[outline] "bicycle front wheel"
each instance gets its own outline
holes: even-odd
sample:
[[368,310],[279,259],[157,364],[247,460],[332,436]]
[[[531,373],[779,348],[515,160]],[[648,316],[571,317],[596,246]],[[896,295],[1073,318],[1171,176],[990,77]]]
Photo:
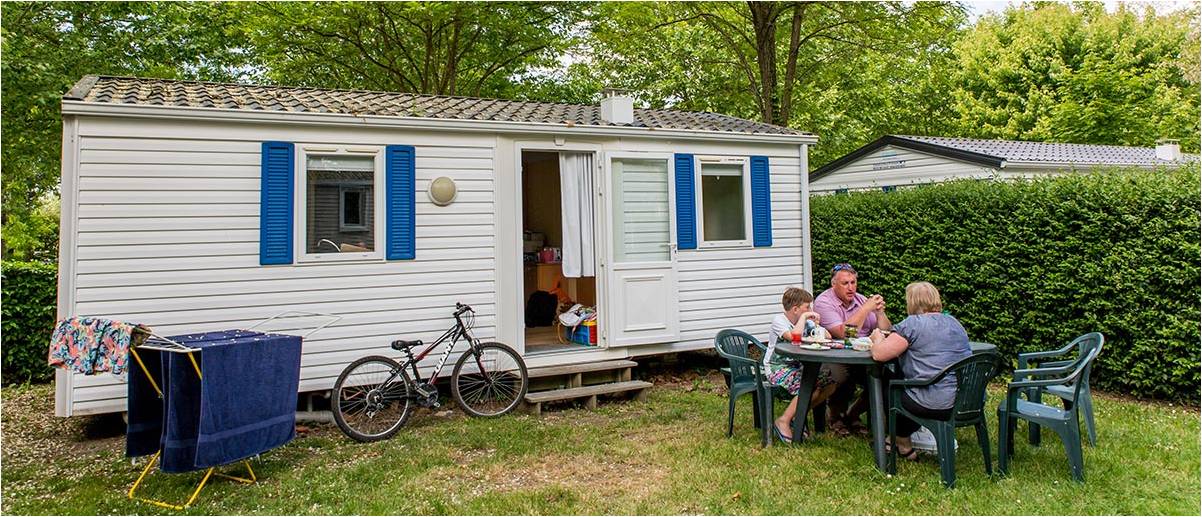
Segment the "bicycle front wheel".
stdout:
[[529,386],[526,365],[518,353],[506,345],[500,343],[488,342],[467,350],[459,358],[453,371],[452,380],[452,395],[461,408],[470,415],[480,417],[493,417],[505,414],[513,410],[523,399]]
[[332,397],[332,411],[336,424],[348,436],[360,442],[371,442],[389,438],[399,430],[410,416],[413,399],[410,392],[410,380],[399,364],[391,359],[383,356],[369,356],[357,360],[344,369],[334,385]]

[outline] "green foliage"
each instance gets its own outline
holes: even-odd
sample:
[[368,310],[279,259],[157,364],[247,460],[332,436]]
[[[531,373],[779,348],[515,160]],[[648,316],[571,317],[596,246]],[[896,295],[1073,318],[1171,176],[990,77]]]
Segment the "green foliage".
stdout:
[[1199,151],[1199,103],[1197,71],[1198,7],[1159,16],[1148,6],[1141,13],[1121,4],[1114,13],[1107,13],[1101,4],[1040,2],[1006,9],[1003,14],[984,17],[955,44],[956,63],[948,71],[954,75],[953,104],[959,116],[957,136],[1122,145],[1150,146],[1159,138],[1180,138],[1184,151]]
[[611,2],[598,5],[598,15],[590,28],[588,66],[579,69],[589,80],[630,88],[649,106],[716,112],[803,129],[820,134],[824,143],[815,150],[817,164],[836,157],[885,132],[920,132],[928,127],[928,120],[949,120],[944,101],[928,93],[929,85],[946,81],[946,73],[931,73],[934,66],[947,61],[952,37],[966,17],[960,5],[949,3],[818,2],[814,3],[728,2]]
[[45,382],[52,378],[52,370],[47,364],[49,339],[56,321],[57,268],[53,263],[4,261],[1,266],[3,280],[0,290],[0,312],[2,319],[2,373],[4,385],[25,382]]
[[962,321],[972,339],[994,343],[1010,358],[1019,352],[1054,349],[1089,331],[1103,332],[1107,341],[1092,383],[1097,388],[1139,396],[1199,400],[1199,368],[1198,355],[1200,308],[1199,172],[1196,166],[1177,170],[1096,172],[1021,182],[964,181],[893,192],[826,196],[812,200],[813,254],[818,286],[833,263],[850,261],[860,270],[860,292],[884,294],[891,317],[898,322],[904,314],[904,286],[911,281],[929,280],[940,289],[946,309]]
[[38,208],[56,195],[60,172],[62,128],[59,108],[61,97],[86,74],[99,74],[215,80],[228,80],[247,76],[247,54],[232,27],[237,20],[221,4],[173,2],[5,2],[0,5],[2,47],[0,63],[2,116],[0,127],[5,139],[0,159],[3,190],[3,254],[5,258],[37,258],[54,249],[57,238],[51,224]]
[[583,4],[570,2],[350,2],[328,3],[298,2],[267,2],[241,4],[243,27],[261,61],[269,64],[267,76],[281,84],[327,88],[353,88],[433,94],[515,98],[524,82],[520,77],[537,68],[557,66],[559,56],[574,43],[572,27],[589,13]]

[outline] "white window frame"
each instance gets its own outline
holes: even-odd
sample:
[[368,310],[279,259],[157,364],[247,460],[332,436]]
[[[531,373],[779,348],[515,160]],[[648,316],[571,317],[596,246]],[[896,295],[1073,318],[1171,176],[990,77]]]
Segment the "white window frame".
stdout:
[[[694,166],[695,204],[697,208],[696,220],[697,230],[698,248],[752,248],[752,215],[751,202],[750,159],[743,157],[715,156],[694,156]],[[744,239],[738,240],[732,240],[710,241],[705,239],[704,226],[705,214],[703,200],[703,168],[705,164],[714,165],[742,165],[743,198]]]
[[[296,156],[294,185],[295,189],[294,201],[294,247],[296,251],[297,263],[314,263],[364,261],[384,261],[384,236],[387,218],[385,201],[384,146],[338,146],[326,144],[298,144]],[[310,155],[331,156],[367,156],[373,158],[374,171],[373,178],[374,204],[374,236],[373,251],[369,252],[307,253],[306,239],[307,233],[307,204],[308,160]],[[339,196],[340,222],[341,224],[342,193],[340,189]]]
[[[367,191],[366,187],[341,185],[339,188],[339,227],[340,231],[366,231],[368,227],[365,220],[367,216]],[[346,194],[349,192],[354,192],[359,194],[361,198],[359,209],[362,219],[360,224],[348,224],[345,219],[346,212],[345,207]]]

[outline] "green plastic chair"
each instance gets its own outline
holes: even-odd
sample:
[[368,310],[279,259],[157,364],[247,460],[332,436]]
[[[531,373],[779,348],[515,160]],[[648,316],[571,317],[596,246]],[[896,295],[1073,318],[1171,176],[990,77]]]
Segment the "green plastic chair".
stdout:
[[[1084,483],[1084,472],[1079,415],[1081,406],[1079,402],[1083,386],[1082,379],[1103,348],[1100,339],[1096,347],[1091,347],[1086,353],[1067,365],[1045,368],[1015,370],[1014,379],[1009,385],[1006,399],[998,409],[999,435],[999,469],[1003,475],[1008,474],[1010,456],[1014,454],[1013,439],[1017,420],[1022,419],[1032,424],[1046,426],[1054,430],[1062,440],[1068,458],[1073,479]],[[1071,395],[1064,409],[1029,400],[1021,400],[1019,395],[1033,388],[1041,388],[1062,385]]]
[[[1072,363],[1073,359],[1065,360],[1039,362],[1034,360],[1064,356],[1075,348],[1078,358],[1086,355],[1091,348],[1103,346],[1104,338],[1101,333],[1093,332],[1078,337],[1060,349],[1040,352],[1022,353],[1018,355],[1018,369],[1061,367]],[[1091,367],[1087,367],[1080,381],[1081,391],[1079,402],[1085,421],[1090,446],[1096,446],[1097,438],[1093,406],[1089,383]],[[1060,398],[1067,410],[1073,395],[1067,387],[1060,385],[1032,388],[1026,392],[1027,399],[1040,404],[1042,394],[1046,393]],[[1030,424],[1028,428],[1029,442],[1033,445],[1040,445],[1040,432],[1037,424]]]
[[[894,380],[889,382],[889,401],[888,428],[892,443],[896,444],[896,430],[897,416],[901,414],[928,428],[934,435],[938,452],[942,482],[949,489],[955,486],[955,429],[959,427],[974,426],[984,459],[985,472],[992,476],[991,449],[985,417],[986,388],[988,381],[998,374],[1002,363],[1001,356],[995,350],[972,355],[949,366],[930,379]],[[913,415],[902,406],[901,397],[905,388],[931,386],[950,374],[954,375],[956,380],[956,397],[948,420],[938,420]],[[893,446],[890,452],[887,464],[887,473],[896,474],[897,447]]]
[[756,428],[760,429],[762,446],[767,447],[770,443],[770,433],[773,421],[770,386],[763,373],[760,362],[750,358],[749,347],[759,343],[755,338],[744,332],[733,329],[726,329],[719,332],[715,340],[715,347],[718,354],[728,360],[730,371],[730,378],[728,408],[728,437],[733,436],[734,416],[736,400],[744,394],[751,393],[753,402],[753,412]]
[[[826,427],[826,420],[825,418],[827,405],[824,401],[819,404],[811,407],[811,414],[813,418],[813,424],[810,428],[816,433],[821,433],[825,431]],[[773,400],[783,401],[787,403],[792,401],[793,397],[785,388],[769,383]],[[757,341],[756,345],[760,352],[758,357],[754,354],[749,354],[749,357],[762,362],[763,355],[767,352],[767,343],[762,341]],[[719,369],[723,376],[728,388],[730,387],[730,367],[723,367]],[[755,425],[758,429],[760,425],[759,415],[757,413]],[[769,432],[770,438],[773,431],[769,428]],[[775,407],[772,407],[772,413],[775,414]]]

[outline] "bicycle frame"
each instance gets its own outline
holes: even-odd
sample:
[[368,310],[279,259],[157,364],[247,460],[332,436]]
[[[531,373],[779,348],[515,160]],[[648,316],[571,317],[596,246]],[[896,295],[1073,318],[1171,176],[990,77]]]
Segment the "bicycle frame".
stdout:
[[404,351],[409,357],[393,375],[382,384],[386,385],[391,384],[402,371],[409,367],[413,373],[413,381],[417,383],[425,382],[421,377],[417,366],[419,362],[437,347],[449,339],[451,343],[446,349],[428,380],[431,384],[437,379],[449,358],[459,338],[465,338],[470,347],[474,346],[476,340],[470,335],[459,314],[455,315],[456,324],[446,331],[436,340],[415,356],[410,349]]

